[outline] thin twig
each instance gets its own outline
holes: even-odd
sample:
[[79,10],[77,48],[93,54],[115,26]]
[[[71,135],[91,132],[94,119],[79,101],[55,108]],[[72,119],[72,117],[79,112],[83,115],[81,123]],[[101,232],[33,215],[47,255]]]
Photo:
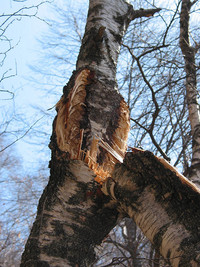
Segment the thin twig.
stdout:
[[12,142],[8,145],[2,149],[1,148],[0,153],[4,151],[11,146],[26,136],[33,127],[42,119],[47,115],[44,115],[41,117],[33,123],[25,133],[14,141]]
[[130,120],[132,120],[134,122],[140,127],[146,131],[149,135],[152,141],[152,142],[163,157],[165,159],[168,161],[170,161],[171,160],[162,149],[159,145],[154,137],[153,133],[148,130],[150,129],[148,129],[138,122],[137,120],[130,118]]

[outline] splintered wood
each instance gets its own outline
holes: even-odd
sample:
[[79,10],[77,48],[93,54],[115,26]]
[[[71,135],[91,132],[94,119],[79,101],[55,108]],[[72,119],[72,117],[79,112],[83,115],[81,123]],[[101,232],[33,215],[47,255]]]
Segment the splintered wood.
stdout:
[[[111,176],[114,167],[117,162],[123,162],[123,161],[127,148],[126,142],[127,142],[130,125],[129,118],[129,110],[127,105],[122,98],[117,111],[118,115],[117,127],[113,129],[112,140],[109,140],[111,144],[110,145],[97,135],[91,137],[90,146],[86,149],[82,148],[84,137],[84,129],[81,128],[81,121],[87,116],[86,95],[87,95],[86,86],[91,83],[91,71],[88,69],[83,69],[76,75],[73,87],[67,97],[63,95],[56,106],[57,110],[57,117],[55,129],[56,133],[57,143],[60,150],[68,152],[71,159],[78,159],[86,162],[90,169],[92,169],[96,175],[96,182],[102,183],[107,177]],[[102,147],[104,151],[103,162],[99,163],[98,157],[102,152]]]
[[75,83],[69,95],[66,100],[63,95],[62,97],[56,106],[58,112],[57,116],[56,125],[55,132],[56,130],[57,141],[58,147],[63,151],[69,152],[72,159],[76,158],[80,149],[80,137],[81,132],[80,125],[80,121],[84,115],[84,110],[86,93],[85,88],[89,81],[88,77],[90,73],[90,70],[84,69],[76,76]]
[[82,158],[79,158],[85,161],[88,164],[89,168],[93,170],[96,175],[95,179],[98,183],[102,183],[106,178],[110,176],[110,174],[108,171],[104,170],[103,166],[99,166],[99,165],[97,162],[97,155],[99,148],[99,139],[93,138],[90,150],[87,151],[85,157],[84,154],[85,154],[84,151],[81,151]]

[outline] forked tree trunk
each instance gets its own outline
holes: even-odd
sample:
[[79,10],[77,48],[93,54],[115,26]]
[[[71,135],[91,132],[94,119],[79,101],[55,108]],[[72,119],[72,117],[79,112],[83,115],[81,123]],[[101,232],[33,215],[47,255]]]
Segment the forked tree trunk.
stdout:
[[196,1],[191,2],[190,0],[182,0],[182,4],[180,18],[180,45],[184,59],[185,63],[186,81],[186,95],[189,113],[189,118],[191,127],[192,139],[192,162],[190,167],[188,171],[188,177],[200,188],[200,116],[198,98],[197,84],[196,75],[195,52],[198,52],[190,45],[189,30],[190,10],[192,6]]
[[[95,246],[101,243],[104,238],[115,225],[118,218],[126,213],[135,220],[145,233],[166,258],[181,257],[172,262],[176,267],[188,254],[192,261],[197,263],[197,244],[198,226],[194,223],[199,217],[200,211],[189,227],[190,213],[198,210],[195,200],[199,202],[199,194],[192,185],[185,187],[173,172],[154,161],[150,163],[144,158],[144,163],[130,166],[132,156],[127,155],[125,163],[118,166],[113,177],[121,187],[115,187],[115,183],[110,183],[110,177],[117,162],[122,162],[126,152],[126,144],[129,128],[129,115],[128,108],[124,100],[117,90],[117,85],[115,79],[117,62],[121,41],[130,21],[138,17],[152,15],[160,9],[134,11],[131,5],[122,0],[91,0],[90,3],[85,33],[77,62],[77,67],[68,84],[64,87],[63,95],[57,105],[57,115],[53,124],[53,131],[50,144],[52,155],[50,166],[51,171],[49,182],[43,193],[39,202],[37,216],[33,226],[22,257],[21,267],[68,266],[90,266],[95,258]],[[176,185],[184,186],[180,194]],[[105,185],[102,193],[100,185],[106,181]],[[183,214],[184,214],[183,220],[176,220]],[[150,155],[142,152],[137,155]],[[117,189],[118,193],[114,193],[113,189]],[[186,202],[186,209],[182,206]],[[177,233],[177,226],[181,230]],[[133,176],[136,181],[131,180]]]

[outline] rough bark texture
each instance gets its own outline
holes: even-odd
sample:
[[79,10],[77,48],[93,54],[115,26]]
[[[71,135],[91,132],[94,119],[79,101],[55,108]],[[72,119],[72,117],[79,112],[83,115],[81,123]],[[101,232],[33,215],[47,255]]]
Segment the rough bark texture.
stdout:
[[[94,249],[115,225],[119,212],[109,202],[110,198],[105,197],[94,180],[94,173],[88,166],[98,174],[99,179],[108,176],[117,161],[116,155],[123,159],[126,149],[126,144],[129,128],[129,118],[128,107],[118,91],[115,79],[117,59],[120,47],[121,40],[129,23],[132,7],[124,1],[91,0],[89,8],[86,30],[81,47],[76,69],[67,85],[63,89],[63,95],[57,105],[57,115],[53,124],[53,131],[50,144],[52,155],[50,165],[51,173],[48,185],[45,189],[39,203],[37,216],[23,254],[21,263],[21,267],[36,266],[88,266],[94,261],[95,257]],[[111,154],[101,147],[106,145],[114,152]],[[101,142],[101,146],[97,142]]]
[[[150,154],[141,153],[141,158],[133,157],[128,154],[124,164],[115,169],[114,178],[118,184],[111,183],[111,195],[114,200],[107,196],[103,195],[99,185],[95,180],[101,181],[110,175],[116,163],[123,160],[126,150],[126,144],[129,128],[129,117],[128,108],[122,97],[117,90],[115,78],[117,60],[122,38],[131,20],[138,17],[152,15],[160,9],[134,11],[132,6],[121,0],[90,0],[86,29],[77,63],[77,67],[68,83],[63,90],[63,95],[56,106],[57,114],[53,124],[53,131],[50,144],[52,155],[50,166],[51,172],[49,182],[43,193],[38,206],[38,213],[22,257],[21,267],[64,266],[88,266],[95,260],[95,248],[115,225],[120,211],[121,216],[125,212],[134,219],[151,241],[161,252],[165,258],[169,258],[174,266],[191,266],[185,264],[198,261],[199,244],[198,227],[196,223],[199,218],[199,193],[186,180],[178,178],[170,170],[166,169]],[[110,179],[107,180],[108,189]]]
[[198,100],[198,96],[196,76],[195,52],[195,49],[190,45],[189,32],[189,20],[190,10],[192,6],[192,2],[189,0],[182,0],[182,4],[180,18],[180,45],[184,59],[185,63],[186,81],[186,93],[187,101],[189,112],[189,118],[191,127],[192,139],[192,162],[187,175],[196,185],[200,187],[200,117]]
[[102,149],[99,149],[98,144],[94,145],[93,139],[105,142],[123,158],[126,150],[126,142],[128,137],[129,127],[129,112],[128,107],[123,98],[119,93],[117,89],[116,78],[116,66],[122,38],[131,19],[132,7],[123,1],[111,1],[100,0],[96,1],[90,1],[89,9],[85,33],[77,62],[77,71],[74,73],[70,83],[66,87],[63,95],[57,106],[58,112],[56,123],[56,134],[59,148],[64,151],[69,153],[70,158],[78,158],[79,155],[81,159],[86,158],[86,162],[93,160],[93,170],[99,169],[95,164],[100,165],[104,171],[110,173],[114,165],[117,161],[116,158]]
[[141,152],[135,153],[127,153],[123,164],[116,165],[112,178],[106,181],[103,185],[103,189],[104,193],[111,196],[119,205],[119,211],[127,213],[137,224],[155,247],[172,266],[178,267],[200,266],[200,229],[199,225],[200,217],[200,192],[197,187],[182,176],[177,176],[177,173],[164,166],[153,154],[147,151]]
[[50,266],[88,266],[94,261],[95,257],[94,247],[102,242],[102,238],[106,236],[116,223],[118,213],[115,207],[109,202],[109,198],[98,194],[99,186],[94,181],[94,173],[81,161],[67,161],[63,156],[59,160],[57,157],[52,159],[54,164],[51,169],[51,176],[48,185],[45,189],[39,203],[37,217],[34,224],[23,255],[21,265],[27,267],[31,266],[35,267]]

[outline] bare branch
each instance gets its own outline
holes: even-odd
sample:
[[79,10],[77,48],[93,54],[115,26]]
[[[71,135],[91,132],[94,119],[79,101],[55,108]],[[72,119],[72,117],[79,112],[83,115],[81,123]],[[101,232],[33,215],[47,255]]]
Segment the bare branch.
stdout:
[[177,5],[176,9],[172,18],[169,24],[166,29],[163,39],[163,46],[165,43],[165,41],[170,28],[175,19],[176,16],[179,10],[179,7],[181,3],[181,0],[179,0],[178,4]]
[[161,8],[156,8],[154,9],[145,9],[133,10],[131,16],[131,20],[133,20],[137,18],[146,17],[148,17],[153,16],[153,15],[161,10]]
[[2,149],[1,148],[0,153],[4,151],[11,146],[26,136],[35,125],[46,116],[44,115],[41,117],[33,123],[23,135],[19,137],[15,140]]
[[191,6],[192,6],[198,2],[200,0],[195,0],[191,2]]
[[136,123],[139,127],[143,128],[149,135],[152,141],[152,142],[163,157],[164,158],[168,161],[170,161],[171,160],[161,148],[157,142],[152,132],[141,124],[136,120],[132,118],[129,119]]

